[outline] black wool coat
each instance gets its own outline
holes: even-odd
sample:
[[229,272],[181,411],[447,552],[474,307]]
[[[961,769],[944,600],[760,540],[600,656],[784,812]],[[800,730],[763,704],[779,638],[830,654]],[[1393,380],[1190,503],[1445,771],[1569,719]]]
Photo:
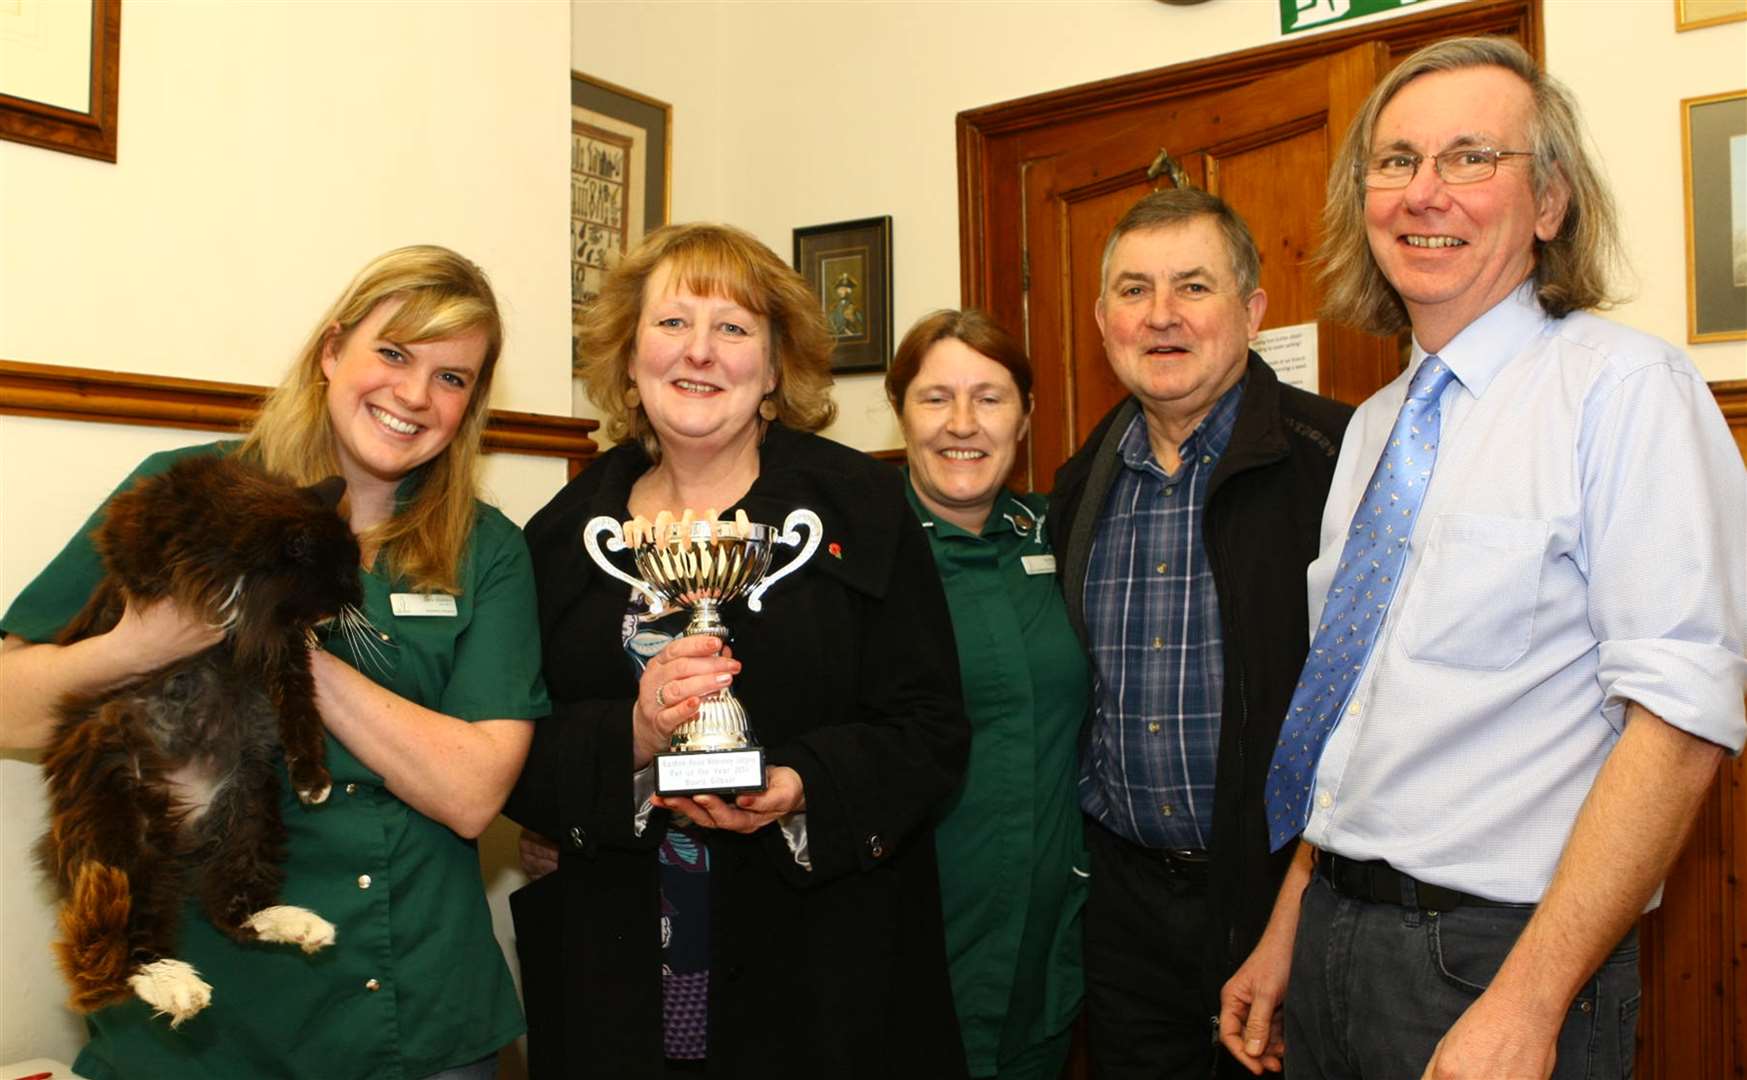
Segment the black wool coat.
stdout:
[[[1235,429],[1209,483],[1203,536],[1218,598],[1223,641],[1224,687],[1216,771],[1209,888],[1212,917],[1202,969],[1204,989],[1215,1013],[1219,989],[1260,939],[1294,849],[1269,854],[1263,789],[1279,731],[1309,647],[1306,569],[1318,552],[1322,510],[1352,407],[1281,384],[1270,366],[1251,351]],[[1107,496],[1121,464],[1117,446],[1140,405],[1131,396],[1106,415],[1084,444],[1058,471],[1047,523],[1071,619],[1083,642],[1087,641],[1084,587],[1091,550]]]
[[[768,590],[756,615],[738,600],[723,611],[742,670],[733,685],[771,764],[793,767],[804,781],[811,872],[798,866],[775,824],[751,835],[704,830],[711,860],[709,1077],[963,1077],[965,1066],[947,975],[932,827],[939,806],[960,781],[970,746],[948,609],[925,538],[905,501],[898,471],[823,438],[772,425],[761,448],[761,473],[740,505],[753,521],[780,527],[791,509],[812,508],[824,521],[824,542],[806,565]],[[620,640],[629,589],[599,571],[583,549],[581,529],[596,514],[626,519],[630,486],[651,464],[641,447],[625,444],[608,452],[533,518],[526,529],[537,580],[546,678],[555,712],[537,725],[532,750],[505,813],[560,843],[559,869],[511,896],[529,1023],[534,1077],[659,1078],[663,1068],[657,849],[669,815],[657,809],[642,836],[633,835],[631,712],[637,688]],[[797,549],[778,546],[779,565]]]

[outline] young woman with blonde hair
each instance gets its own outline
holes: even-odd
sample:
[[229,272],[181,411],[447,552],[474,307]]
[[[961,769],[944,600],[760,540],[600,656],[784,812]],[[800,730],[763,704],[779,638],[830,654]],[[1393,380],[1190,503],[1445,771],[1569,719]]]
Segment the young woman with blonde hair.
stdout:
[[[524,1030],[512,982],[491,928],[472,840],[495,817],[525,757],[534,718],[548,710],[540,670],[528,549],[515,525],[476,497],[477,458],[503,332],[494,294],[479,267],[444,247],[416,246],[390,251],[365,267],[318,323],[284,383],[270,396],[247,439],[154,454],[121,487],[194,454],[239,454],[304,485],[336,473],[347,481],[344,512],[361,545],[364,610],[378,632],[367,657],[337,635],[311,654],[317,706],[330,732],[325,752],[334,787],[319,804],[301,805],[282,774],[281,804],[288,836],[283,901],[316,912],[337,926],[337,943],[317,954],[237,945],[191,907],[182,918],[179,954],[211,988],[211,1003],[174,1027],[138,998],[93,1013],[77,1072],[94,1080],[115,1078],[276,1076],[476,1078],[494,1076],[497,1050]],[[101,509],[0,618],[1,746],[22,750],[45,745],[63,696],[117,687],[216,644],[223,637],[206,612],[181,611],[170,600],[127,612],[112,631],[65,646],[51,644],[103,575],[90,539]]]

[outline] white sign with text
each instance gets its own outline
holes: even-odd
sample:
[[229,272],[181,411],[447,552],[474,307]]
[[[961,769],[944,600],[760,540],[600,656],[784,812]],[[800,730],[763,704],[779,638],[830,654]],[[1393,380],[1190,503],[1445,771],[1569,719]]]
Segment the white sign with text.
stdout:
[[1319,393],[1318,324],[1312,322],[1261,331],[1250,344],[1275,371],[1282,382],[1311,393]]

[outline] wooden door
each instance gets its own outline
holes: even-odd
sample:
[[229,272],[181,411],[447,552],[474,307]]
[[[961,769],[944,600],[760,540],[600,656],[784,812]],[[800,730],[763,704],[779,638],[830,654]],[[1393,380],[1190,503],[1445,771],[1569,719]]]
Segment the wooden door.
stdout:
[[[1093,126],[1097,137],[1030,165],[1023,173],[1024,259],[1030,278],[1024,336],[1035,363],[1037,400],[1030,457],[1032,484],[1047,484],[1056,466],[1073,452],[1101,417],[1127,393],[1110,370],[1094,316],[1103,247],[1114,223],[1140,196],[1171,181],[1148,177],[1161,152],[1174,157],[1189,183],[1225,198],[1249,222],[1262,253],[1262,285],[1269,297],[1264,328],[1315,321],[1320,297],[1307,256],[1313,251],[1331,155],[1369,90],[1387,67],[1387,49],[1372,41],[1233,89],[1207,91],[1109,117]],[[1356,402],[1401,370],[1396,343],[1356,333],[1327,322],[1321,330],[1323,392]]]
[[[1178,160],[1196,183],[1220,194],[1250,221],[1263,255],[1263,285],[1271,294],[1266,327],[1312,321],[1317,306],[1314,273],[1305,260],[1315,247],[1330,155],[1371,86],[1395,62],[1424,43],[1459,34],[1504,34],[1540,54],[1539,8],[1533,0],[1480,0],[1381,23],[1178,65],[960,113],[961,301],[987,310],[1026,342],[1035,368],[1036,411],[1032,437],[1016,468],[1015,485],[1047,491],[1056,470],[1120,393],[1107,369],[1091,312],[1103,239],[1122,211],[1153,185],[1145,173],[1162,147]],[[1326,323],[1320,327],[1322,392],[1354,403],[1400,371],[1400,347]]]

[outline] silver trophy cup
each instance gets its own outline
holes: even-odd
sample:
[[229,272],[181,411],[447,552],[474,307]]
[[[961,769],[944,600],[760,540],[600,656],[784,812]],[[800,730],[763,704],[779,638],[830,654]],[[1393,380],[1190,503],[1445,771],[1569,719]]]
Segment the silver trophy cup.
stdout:
[[[771,525],[746,525],[744,537],[731,522],[693,521],[688,528],[677,521],[667,527],[665,536],[643,535],[635,545],[626,544],[620,521],[604,515],[590,520],[582,531],[585,550],[605,574],[624,582],[646,599],[649,610],[638,618],[646,623],[683,607],[692,611],[684,635],[708,634],[727,641],[729,633],[720,616],[721,607],[745,595],[749,611],[760,612],[766,591],[809,560],[820,544],[823,524],[813,511],[799,508],[788,515],[780,533]],[[675,730],[667,753],[656,755],[656,792],[662,795],[731,794],[764,790],[764,750],[754,741],[745,709],[726,687],[703,698],[698,715]],[[640,578],[626,573],[610,560],[607,553],[630,551]],[[797,555],[772,573],[774,546],[800,547]]]

